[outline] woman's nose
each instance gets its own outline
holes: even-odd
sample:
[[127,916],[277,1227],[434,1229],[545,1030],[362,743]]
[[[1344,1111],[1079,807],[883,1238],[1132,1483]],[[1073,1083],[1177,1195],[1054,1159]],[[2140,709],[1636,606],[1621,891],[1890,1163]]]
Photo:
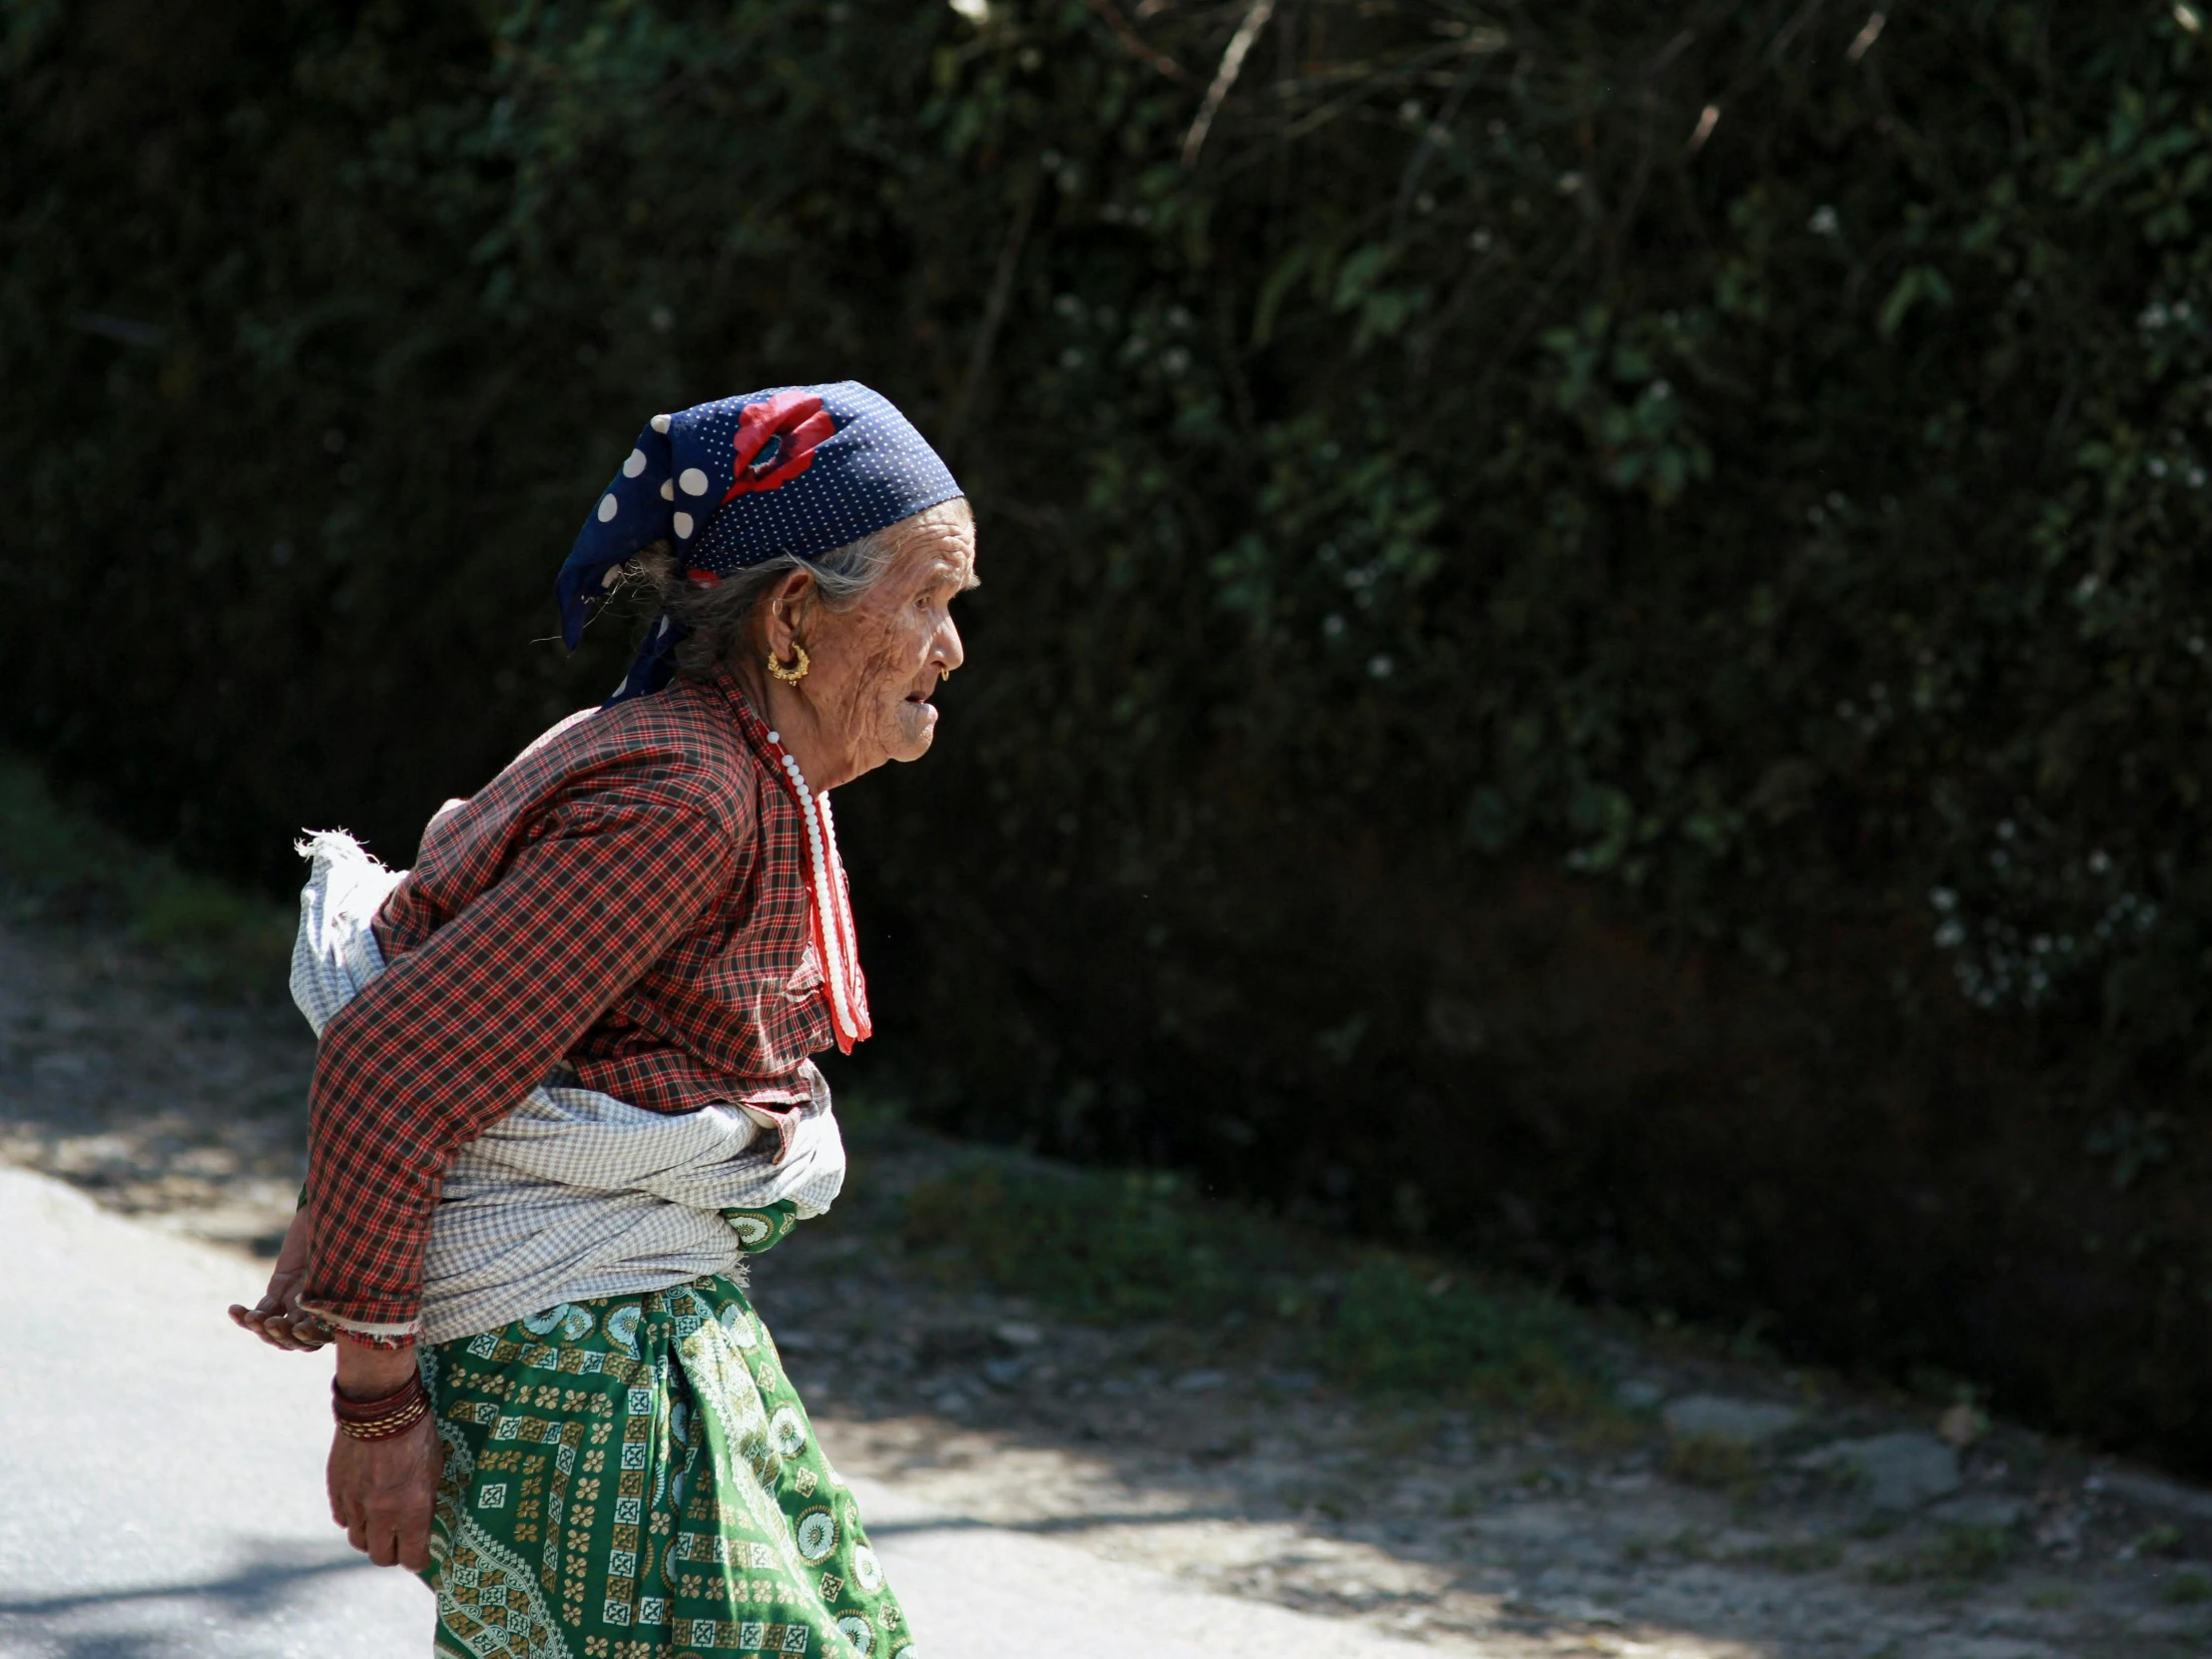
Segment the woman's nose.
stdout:
[[964,648],[955,624],[948,617],[940,628],[935,659],[944,671],[949,672],[962,666],[964,659]]

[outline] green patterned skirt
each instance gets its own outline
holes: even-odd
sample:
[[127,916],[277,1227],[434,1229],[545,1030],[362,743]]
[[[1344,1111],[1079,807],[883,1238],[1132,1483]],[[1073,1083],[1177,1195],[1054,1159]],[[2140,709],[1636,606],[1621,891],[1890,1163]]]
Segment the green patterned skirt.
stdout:
[[832,1659],[916,1659],[916,1651],[843,1483],[825,1458],[770,1338],[739,1283],[719,1276],[658,1292],[558,1305],[506,1329],[426,1349],[421,1359],[446,1453],[425,1580],[437,1594],[435,1653],[443,1659],[644,1659],[666,1655],[810,1655]]

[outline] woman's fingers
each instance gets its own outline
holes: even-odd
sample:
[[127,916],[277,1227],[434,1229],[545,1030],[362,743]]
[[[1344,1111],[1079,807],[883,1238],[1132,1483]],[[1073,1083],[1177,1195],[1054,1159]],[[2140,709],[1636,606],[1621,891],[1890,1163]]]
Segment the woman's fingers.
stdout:
[[366,1552],[374,1564],[380,1566],[399,1565],[418,1572],[429,1566],[429,1513],[427,1509],[413,1509],[403,1513],[396,1512],[372,1518],[368,1524]]
[[422,1572],[429,1566],[429,1513],[424,1511],[400,1528],[397,1537],[397,1559],[399,1564],[411,1571]]
[[269,1328],[269,1315],[264,1309],[247,1309],[235,1304],[229,1311],[234,1323],[273,1347],[283,1348],[286,1344]]
[[328,1472],[333,1518],[346,1528],[349,1543],[379,1566],[402,1564],[419,1571],[428,1563],[428,1539],[443,1449],[427,1417],[399,1435],[371,1441],[352,1439],[341,1432],[334,1435]]
[[278,1345],[290,1351],[311,1353],[319,1350],[327,1340],[326,1329],[313,1316],[287,1313],[274,1316],[267,1322],[269,1329],[276,1332]]
[[[315,1352],[327,1339],[327,1332],[298,1303],[305,1286],[304,1255],[305,1230],[296,1215],[283,1251],[260,1301],[251,1310],[236,1304],[230,1310],[233,1321],[275,1347],[291,1352]],[[295,1241],[299,1259],[294,1263]]]
[[267,1340],[273,1340],[269,1333],[269,1322],[280,1314],[280,1305],[272,1297],[266,1296],[252,1308],[234,1304],[229,1311],[235,1323]]
[[335,1333],[321,1318],[301,1305],[300,1297],[304,1289],[303,1276],[294,1280],[284,1294],[282,1308],[289,1321],[288,1332],[305,1352],[315,1352],[333,1339]]
[[315,1316],[292,1309],[274,1309],[267,1302],[253,1310],[234,1304],[229,1311],[234,1323],[258,1336],[272,1346],[290,1352],[315,1352],[325,1346],[330,1336],[328,1329]]
[[341,1480],[339,1462],[334,1452],[326,1466],[325,1490],[331,1516],[335,1525],[348,1533],[349,1541],[358,1519],[358,1507],[349,1484]]

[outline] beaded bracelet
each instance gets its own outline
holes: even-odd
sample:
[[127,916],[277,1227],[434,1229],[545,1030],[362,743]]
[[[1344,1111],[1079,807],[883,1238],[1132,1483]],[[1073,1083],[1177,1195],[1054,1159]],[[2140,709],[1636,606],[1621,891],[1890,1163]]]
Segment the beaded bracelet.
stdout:
[[387,1395],[367,1400],[349,1399],[339,1391],[335,1381],[332,1384],[332,1412],[340,1432],[355,1439],[374,1440],[397,1436],[429,1414],[429,1402],[417,1374]]
[[360,1440],[377,1440],[398,1436],[428,1415],[427,1401],[416,1400],[407,1407],[387,1418],[365,1423],[339,1419],[337,1425],[340,1432],[348,1437]]

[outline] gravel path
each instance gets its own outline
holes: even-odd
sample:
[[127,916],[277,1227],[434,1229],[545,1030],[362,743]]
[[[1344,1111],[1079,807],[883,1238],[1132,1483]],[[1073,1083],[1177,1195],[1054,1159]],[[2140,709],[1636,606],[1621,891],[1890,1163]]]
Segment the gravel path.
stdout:
[[[1622,1383],[1615,1409],[1549,1425],[1338,1394],[1233,1332],[1079,1327],[964,1282],[900,1238],[900,1194],[952,1167],[957,1148],[859,1115],[846,1128],[855,1166],[845,1202],[758,1265],[757,1295],[841,1470],[860,1481],[932,1653],[1031,1652],[1045,1630],[1054,1653],[1332,1654],[1630,1655],[1676,1659],[2086,1659],[2212,1654],[2212,1494],[2029,1433],[1774,1366],[1730,1360],[1693,1336],[1608,1327]],[[137,1224],[182,1236],[181,1259],[253,1279],[252,1253],[280,1230],[299,1176],[302,1088],[311,1053],[294,1015],[198,1006],[113,939],[0,928],[0,1159],[66,1179]],[[14,1514],[0,1540],[0,1654],[284,1653],[286,1647],[130,1645],[131,1577],[80,1576],[33,1506]],[[290,1510],[317,1505],[311,1461],[269,1488],[272,1579],[342,1610],[354,1574]],[[167,1602],[200,1618],[266,1594],[251,1575],[208,1599]],[[12,1252],[9,1313],[49,1321],[54,1291],[36,1303]],[[12,1448],[0,1471],[0,1507],[27,1476]],[[247,1558],[234,1553],[191,1568],[214,1585]],[[6,1400],[10,1430],[38,1410],[28,1396]],[[77,1349],[45,1387],[67,1391]],[[98,1604],[71,1600],[85,1583],[108,1586]],[[111,1378],[157,1380],[106,1362]]]

